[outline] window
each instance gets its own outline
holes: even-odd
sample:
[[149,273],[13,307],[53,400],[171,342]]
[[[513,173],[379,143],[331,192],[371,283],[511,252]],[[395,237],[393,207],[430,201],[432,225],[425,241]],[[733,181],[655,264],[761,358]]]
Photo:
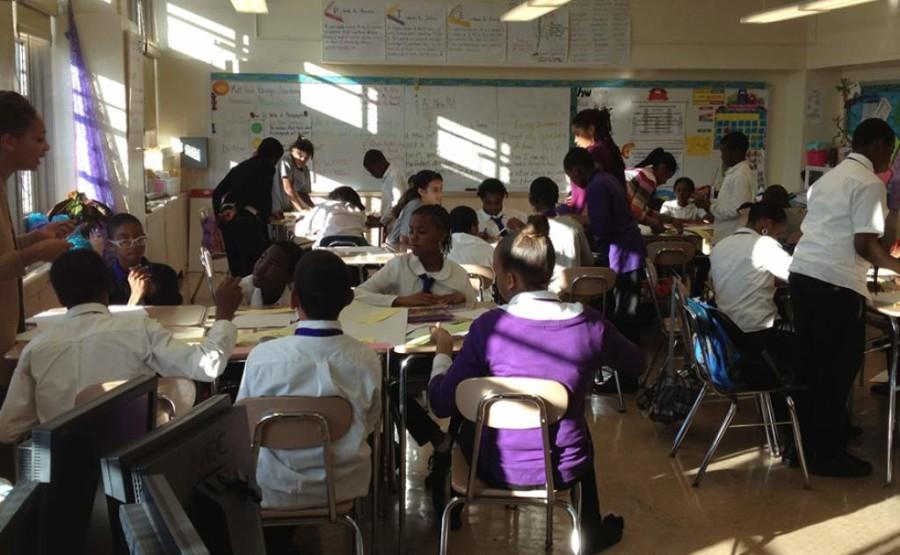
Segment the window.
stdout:
[[[21,217],[35,210],[34,195],[34,177],[33,172],[19,172],[17,179],[17,206],[20,212]],[[29,91],[29,69],[26,40],[17,40],[15,52],[16,68],[16,87],[18,92],[24,96],[30,98]]]
[[153,13],[153,4],[152,0],[130,0],[129,18],[137,27],[137,31],[144,39],[146,45],[155,48],[157,39],[155,21]]

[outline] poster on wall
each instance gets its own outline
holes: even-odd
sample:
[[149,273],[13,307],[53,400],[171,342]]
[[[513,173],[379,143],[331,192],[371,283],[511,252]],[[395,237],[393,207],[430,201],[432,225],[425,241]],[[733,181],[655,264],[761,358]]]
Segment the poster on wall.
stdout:
[[506,24],[500,19],[505,11],[504,5],[491,2],[470,1],[447,4],[447,58],[448,62],[473,63],[478,62],[501,63],[506,61]]
[[386,41],[385,34],[385,19],[383,6],[364,0],[323,0],[322,26],[322,56],[324,60],[341,61],[383,62],[385,58]]
[[444,4],[436,2],[398,1],[389,4],[386,10],[385,17],[386,38],[387,42],[386,57],[389,62],[422,63],[442,63],[446,61],[445,49],[446,39],[446,22]]
[[[510,63],[533,63],[542,64],[565,63],[568,55],[569,31],[569,18],[568,9],[563,7],[533,21],[527,22],[517,22],[508,24],[508,51],[507,58]],[[520,2],[511,0],[510,8]]]

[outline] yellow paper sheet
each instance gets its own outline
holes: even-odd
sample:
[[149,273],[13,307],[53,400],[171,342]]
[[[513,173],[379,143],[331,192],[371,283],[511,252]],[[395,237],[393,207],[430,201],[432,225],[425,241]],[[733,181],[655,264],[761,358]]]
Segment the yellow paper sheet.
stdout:
[[359,319],[359,323],[366,325],[376,324],[377,323],[385,320],[398,313],[400,309],[390,307],[392,308],[385,308],[369,312]]
[[[452,336],[463,336],[467,334],[472,323],[472,321],[464,321],[462,322],[446,324],[441,326]],[[431,340],[430,332],[429,332],[422,335],[417,336],[407,341],[406,346],[420,346],[428,344]]]
[[257,309],[240,309],[236,311],[236,315],[254,316],[280,314],[289,314],[294,312],[294,309],[287,307],[281,308]]
[[686,142],[686,154],[689,156],[707,156],[711,154],[713,150],[713,137],[704,135],[696,135],[692,136],[688,136]]
[[237,345],[249,346],[259,344],[263,338],[276,338],[290,336],[293,332],[295,327],[280,328],[266,329],[258,331],[242,330],[238,330],[237,341]]

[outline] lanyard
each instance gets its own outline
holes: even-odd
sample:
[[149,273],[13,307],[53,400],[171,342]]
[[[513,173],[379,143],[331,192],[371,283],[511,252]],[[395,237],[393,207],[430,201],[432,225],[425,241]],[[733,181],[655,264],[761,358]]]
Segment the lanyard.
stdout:
[[339,329],[301,328],[296,329],[294,333],[296,336],[313,337],[328,337],[342,335],[343,331]]

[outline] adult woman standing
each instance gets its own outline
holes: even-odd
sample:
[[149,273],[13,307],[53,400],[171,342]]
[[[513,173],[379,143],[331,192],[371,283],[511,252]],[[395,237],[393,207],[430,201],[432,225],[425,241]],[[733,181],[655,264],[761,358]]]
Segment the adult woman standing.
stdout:
[[0,313],[0,349],[4,354],[15,342],[15,336],[23,321],[23,310],[21,290],[21,279],[29,265],[43,261],[50,262],[69,249],[71,245],[64,239],[75,228],[71,222],[55,222],[35,231],[17,237],[7,201],[6,183],[16,171],[35,171],[40,164],[40,160],[49,149],[43,120],[26,98],[12,91],[0,91],[0,306],[4,307]]
[[273,187],[273,211],[277,213],[291,210],[298,211],[311,209],[315,206],[310,196],[311,190],[311,175],[308,163],[314,157],[315,149],[311,141],[300,135],[284,155],[278,165],[275,183]]

